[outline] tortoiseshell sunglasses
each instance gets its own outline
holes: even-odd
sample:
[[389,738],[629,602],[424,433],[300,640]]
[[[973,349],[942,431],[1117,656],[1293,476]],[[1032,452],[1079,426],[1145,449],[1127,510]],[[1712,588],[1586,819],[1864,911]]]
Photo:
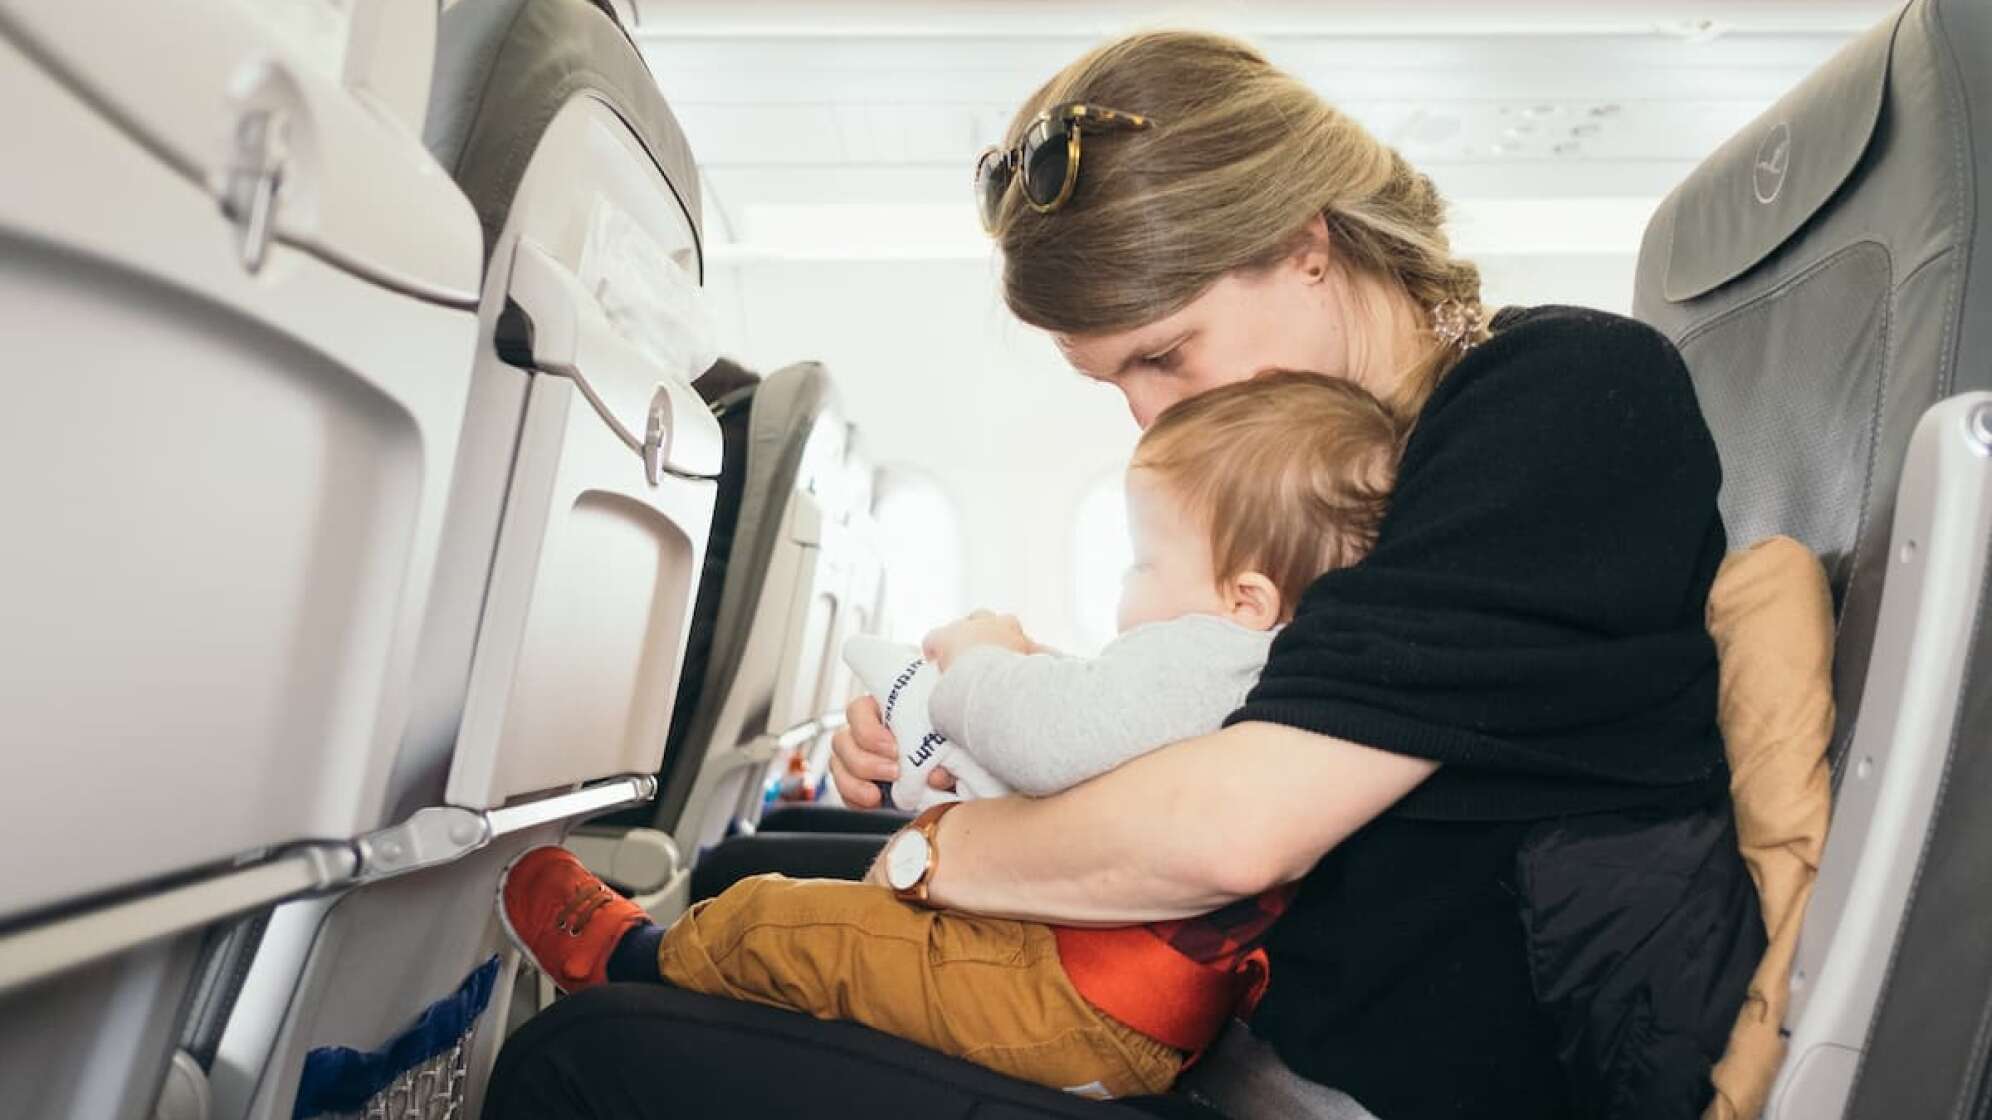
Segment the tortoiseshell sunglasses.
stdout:
[[1038,213],[1051,213],[1065,204],[1074,192],[1080,160],[1082,131],[1106,129],[1139,130],[1151,127],[1155,122],[1145,116],[1083,103],[1068,103],[1043,112],[1026,128],[1021,139],[1007,150],[992,146],[979,156],[974,175],[981,219],[985,230],[993,232],[1003,197],[1013,181],[1019,182],[1025,201]]

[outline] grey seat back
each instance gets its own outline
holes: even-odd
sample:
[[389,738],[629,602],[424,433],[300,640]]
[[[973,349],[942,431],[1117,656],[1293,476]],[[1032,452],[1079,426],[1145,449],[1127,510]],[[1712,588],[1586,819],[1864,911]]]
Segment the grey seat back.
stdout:
[[1956,936],[1962,928],[1984,929],[1992,906],[1984,855],[1992,849],[1992,676],[1975,620],[1983,609],[1985,460],[1992,424],[1992,248],[1986,236],[1992,151],[1992,11],[1969,0],[1917,0],[1857,40],[1718,151],[1663,202],[1648,228],[1639,263],[1634,312],[1672,337],[1687,361],[1724,460],[1723,510],[1734,548],[1780,533],[1797,537],[1825,558],[1838,603],[1836,801],[1832,835],[1793,975],[1792,1050],[1768,1114],[1786,1117],[1940,1115],[1987,1054],[1973,1039],[1992,989],[1992,938]]
[[825,634],[807,635],[815,602],[838,591],[818,584],[826,528],[834,534],[847,511],[837,509],[836,477],[844,462],[847,431],[827,369],[807,361],[773,372],[754,392],[746,439],[745,476],[731,552],[719,593],[708,672],[677,755],[667,761],[652,826],[674,835],[691,852],[719,837],[731,819],[752,774],[771,760],[755,744],[821,720],[836,706],[815,695],[785,697],[782,685],[800,672],[814,680]]
[[707,674],[684,729],[683,750],[668,758],[653,818],[655,827],[673,832],[690,799],[709,744],[720,727],[723,711],[741,676],[756,614],[782,534],[782,521],[792,495],[813,485],[803,472],[811,459],[806,453],[826,415],[836,412],[835,394],[826,369],[816,362],[789,365],[768,375],[753,392],[745,435],[743,482],[731,551],[716,591],[718,597]]
[[[398,1079],[451,1086],[459,1114],[473,1114],[498,1043],[517,963],[491,903],[502,867],[525,847],[557,842],[581,818],[649,795],[664,747],[717,488],[720,432],[690,383],[712,363],[700,292],[703,271],[696,171],[684,139],[636,47],[608,9],[586,0],[457,0],[443,14],[427,131],[430,150],[473,205],[483,233],[484,264],[469,396],[438,556],[437,592],[427,604],[410,678],[414,695],[391,785],[391,814],[356,844],[363,870],[355,888],[282,908],[273,916],[217,1053],[216,1103],[229,1117],[334,1114],[396,1099]],[[390,1082],[355,1084],[340,1055],[355,1051],[421,1059]],[[440,1049],[408,1056],[407,1034],[419,1023]]]
[[201,1044],[222,1004],[203,979],[234,916],[356,880],[352,839],[379,823],[408,705],[413,643],[431,589],[470,380],[480,257],[475,214],[412,137],[422,119],[433,61],[437,6],[376,0],[347,5],[308,33],[239,5],[199,1],[167,6],[33,0],[0,11],[0,94],[11,106],[8,171],[0,177],[0,327],[14,367],[0,415],[0,499],[10,518],[0,568],[0,1085],[0,1117],[127,1119],[149,1115],[169,1079],[179,1103],[204,1098],[213,1051]]
[[790,365],[753,384],[726,393],[718,376],[752,377],[723,361],[700,387],[713,401],[729,440],[714,539],[731,538],[725,557],[709,557],[697,614],[711,629],[694,637],[694,657],[681,690],[656,802],[597,819],[569,840],[591,867],[628,891],[661,919],[675,915],[685,905],[691,866],[701,852],[732,831],[752,829],[760,815],[768,779],[795,756],[813,779],[826,768],[828,743],[854,687],[839,654],[847,636],[877,629],[883,572],[870,523],[872,468],[840,410],[828,371],[813,361]]
[[460,0],[443,11],[434,85],[423,137],[429,149],[469,196],[485,230],[488,257],[496,248],[539,138],[568,101],[577,96],[597,99],[611,108],[637,136],[689,218],[695,237],[702,237],[702,198],[693,154],[651,71],[610,5],[589,0]]

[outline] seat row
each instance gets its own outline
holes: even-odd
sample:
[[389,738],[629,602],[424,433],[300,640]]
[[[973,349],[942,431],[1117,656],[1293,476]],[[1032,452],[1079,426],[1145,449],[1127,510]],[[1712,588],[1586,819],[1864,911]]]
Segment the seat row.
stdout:
[[[756,817],[766,770],[794,750],[819,751],[845,698],[835,645],[875,619],[883,575],[867,530],[871,475],[824,368],[807,362],[760,378],[718,361],[708,312],[698,168],[655,76],[611,7],[586,0],[472,0],[267,8],[217,0],[165,5],[35,0],[0,13],[0,90],[18,110],[0,195],[0,317],[19,376],[0,423],[11,526],[0,567],[0,708],[6,724],[0,840],[0,1116],[310,1116],[390,1091],[396,1077],[473,1110],[517,972],[490,905],[504,862],[615,806],[642,805],[655,889],[684,883],[690,854]],[[442,1007],[458,1017],[448,1046],[356,1084],[338,1054],[375,1052]]]

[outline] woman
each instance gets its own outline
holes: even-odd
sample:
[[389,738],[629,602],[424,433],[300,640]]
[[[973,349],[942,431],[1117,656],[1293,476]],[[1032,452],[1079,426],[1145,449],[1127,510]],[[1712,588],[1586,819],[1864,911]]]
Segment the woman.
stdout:
[[[1714,502],[1721,472],[1683,366],[1665,339],[1628,319],[1570,308],[1480,313],[1478,270],[1450,254],[1430,180],[1245,45],[1208,34],[1156,33],[1125,38],[1082,57],[1037,91],[1011,130],[1011,157],[985,162],[978,184],[1003,255],[1005,298],[1021,319],[1050,332],[1077,371],[1118,388],[1143,426],[1175,400],[1273,368],[1299,368],[1352,378],[1415,420],[1392,506],[1370,559],[1311,588],[1247,705],[1220,734],[1167,748],[1053,799],[970,802],[940,820],[925,892],[936,905],[1049,922],[1118,924],[1199,914],[1295,880],[1300,893],[1270,935],[1273,983],[1250,1026],[1297,1073],[1347,1092],[1383,1120],[1431,1117],[1688,1116],[1698,1111],[1763,938],[1730,821],[1704,602],[1726,542]],[[894,772],[893,745],[869,699],[854,704],[832,770],[846,801],[868,807]],[[502,1068],[493,1095],[532,1079]]]

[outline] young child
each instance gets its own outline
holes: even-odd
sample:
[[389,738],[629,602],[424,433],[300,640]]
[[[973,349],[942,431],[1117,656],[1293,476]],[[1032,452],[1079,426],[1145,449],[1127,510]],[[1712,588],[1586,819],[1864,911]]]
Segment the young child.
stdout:
[[[1283,888],[1200,917],[1111,929],[1076,929],[928,909],[877,885],[764,876],[744,880],[663,930],[586,870],[563,848],[528,851],[505,874],[500,908],[507,928],[526,954],[563,989],[638,978],[864,1024],[1011,1075],[1095,1098],[1163,1092],[1230,1018],[1254,1002],[1266,979],[1261,940],[1291,895]],[[1380,402],[1343,379],[1279,372],[1207,392],[1168,409],[1141,438],[1126,478],[1134,556],[1120,607],[1121,636],[1093,659],[1037,653],[1011,621],[979,616],[937,632],[927,644],[941,671],[928,699],[932,728],[1000,782],[1030,795],[1051,794],[1170,743],[1217,731],[1254,685],[1275,634],[1317,575],[1358,561],[1375,541],[1404,432]],[[906,745],[910,711],[894,701],[887,722]]]

